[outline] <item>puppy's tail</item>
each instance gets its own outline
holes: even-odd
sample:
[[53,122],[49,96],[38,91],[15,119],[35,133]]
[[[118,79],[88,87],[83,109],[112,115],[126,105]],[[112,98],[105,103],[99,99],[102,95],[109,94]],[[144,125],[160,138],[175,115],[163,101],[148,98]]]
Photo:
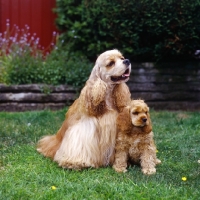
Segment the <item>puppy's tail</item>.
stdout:
[[58,135],[52,135],[50,136],[45,136],[40,140],[39,141],[37,145],[37,151],[42,154],[46,157],[48,157],[52,159],[53,159],[56,153],[60,146],[61,142],[61,140],[56,136]]

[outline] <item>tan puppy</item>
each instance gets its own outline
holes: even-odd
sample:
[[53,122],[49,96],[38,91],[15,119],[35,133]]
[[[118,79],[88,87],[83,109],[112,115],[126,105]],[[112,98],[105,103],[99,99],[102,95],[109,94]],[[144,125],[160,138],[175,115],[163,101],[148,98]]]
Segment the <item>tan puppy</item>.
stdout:
[[113,167],[117,172],[126,172],[127,165],[128,159],[130,162],[139,163],[141,164],[142,172],[145,174],[152,174],[156,172],[155,165],[162,162],[156,158],[156,147],[154,143],[153,136],[152,127],[150,118],[149,109],[145,102],[142,100],[132,100],[129,106],[124,109],[117,118],[117,129],[118,133],[117,134],[116,144],[115,151],[116,149],[115,157],[115,161]]
[[79,169],[90,167],[95,167],[106,166],[113,163],[114,159],[114,149],[116,138],[116,119],[118,112],[130,103],[130,91],[125,83],[129,78],[131,70],[131,65],[129,60],[124,58],[118,50],[111,50],[103,53],[99,56],[89,78],[81,92],[79,97],[71,106],[66,114],[66,118],[56,135],[46,136],[39,141],[37,151],[47,157],[49,157],[55,161],[64,168]]

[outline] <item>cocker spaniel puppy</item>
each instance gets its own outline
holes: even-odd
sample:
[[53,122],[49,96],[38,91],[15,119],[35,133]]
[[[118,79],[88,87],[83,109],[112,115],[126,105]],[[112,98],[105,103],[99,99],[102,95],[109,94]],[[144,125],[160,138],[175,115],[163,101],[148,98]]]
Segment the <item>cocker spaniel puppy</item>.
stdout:
[[118,115],[117,120],[117,135],[115,151],[116,151],[115,155],[115,159],[113,167],[117,172],[127,172],[127,162],[129,161],[135,163],[141,163],[142,172],[149,175],[156,172],[155,166],[161,162],[156,156],[156,147],[154,143],[153,137],[152,126],[150,118],[149,109],[146,103],[142,100],[132,100],[129,106],[128,106]]
[[129,60],[124,58],[122,54],[117,50],[111,50],[103,53],[99,56],[92,71],[90,76],[81,92],[79,97],[71,106],[66,114],[66,118],[61,127],[55,135],[45,136],[38,142],[37,151],[47,157],[49,157],[58,163],[62,168],[77,169],[81,169],[91,167],[97,168],[101,166],[106,166],[113,163],[114,159],[114,150],[116,138],[116,119],[118,115],[118,112],[128,105],[131,100],[130,93],[128,87],[125,83],[129,78],[131,70],[131,65]]

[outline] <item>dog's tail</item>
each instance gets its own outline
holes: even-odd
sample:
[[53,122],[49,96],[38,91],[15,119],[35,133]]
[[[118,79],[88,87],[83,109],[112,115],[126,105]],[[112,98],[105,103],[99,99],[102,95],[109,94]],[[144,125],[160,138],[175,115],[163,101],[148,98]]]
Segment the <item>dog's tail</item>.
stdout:
[[67,113],[66,114],[66,118],[61,127],[55,135],[49,135],[45,136],[40,140],[39,141],[37,145],[37,151],[46,157],[48,157],[52,159],[54,159],[54,157],[62,142],[62,140],[69,126],[73,124],[75,120],[68,120],[68,116],[73,116],[74,113],[77,107],[77,101],[75,101],[74,104],[75,110],[69,109]]
[[56,136],[58,135],[48,135],[50,136],[45,136],[40,140],[39,141],[37,145],[37,151],[42,154],[46,157],[48,157],[52,159],[54,158],[54,156],[59,148],[61,143],[61,140]]
[[68,128],[64,125],[66,124],[64,122],[62,126],[55,135],[49,135],[45,136],[40,140],[39,141],[37,145],[37,151],[42,154],[46,157],[53,159],[56,153],[60,146],[66,130]]

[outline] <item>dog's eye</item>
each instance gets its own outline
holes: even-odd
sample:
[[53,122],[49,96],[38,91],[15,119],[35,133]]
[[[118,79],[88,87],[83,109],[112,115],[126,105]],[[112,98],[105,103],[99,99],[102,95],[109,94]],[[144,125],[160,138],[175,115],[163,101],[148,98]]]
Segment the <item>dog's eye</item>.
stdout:
[[115,63],[116,62],[112,61],[106,66],[110,67],[114,65]]
[[121,60],[124,60],[124,57],[121,57]]
[[138,115],[138,112],[132,112],[133,115]]

